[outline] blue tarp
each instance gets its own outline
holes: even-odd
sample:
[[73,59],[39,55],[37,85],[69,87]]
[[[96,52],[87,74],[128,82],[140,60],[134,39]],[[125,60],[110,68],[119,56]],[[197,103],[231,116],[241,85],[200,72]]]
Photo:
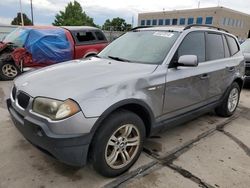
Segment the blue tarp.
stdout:
[[71,44],[68,40],[65,33],[65,30],[60,28],[56,28],[58,29],[30,29],[29,33],[25,42],[24,46],[28,52],[32,54],[33,61],[37,63],[58,63],[70,60],[73,58],[72,49],[73,48]]

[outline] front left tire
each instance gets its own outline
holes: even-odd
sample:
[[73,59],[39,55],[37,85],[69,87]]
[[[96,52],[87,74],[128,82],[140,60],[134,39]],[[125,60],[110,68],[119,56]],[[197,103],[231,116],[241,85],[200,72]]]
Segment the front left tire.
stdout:
[[132,112],[125,110],[120,110],[113,113],[102,123],[101,128],[97,132],[94,138],[92,146],[92,162],[94,169],[102,175],[108,177],[114,177],[120,175],[126,171],[136,162],[139,157],[143,147],[143,143],[146,135],[145,131],[145,127],[143,122],[139,116]]

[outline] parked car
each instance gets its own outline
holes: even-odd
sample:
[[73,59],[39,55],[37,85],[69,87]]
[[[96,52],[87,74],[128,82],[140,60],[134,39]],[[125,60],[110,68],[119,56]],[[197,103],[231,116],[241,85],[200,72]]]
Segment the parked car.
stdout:
[[246,75],[245,80],[245,84],[247,84],[247,86],[250,82],[250,39],[248,39],[243,43],[242,42],[241,47],[246,61],[246,65],[245,74]]
[[89,57],[97,54],[109,43],[102,31],[97,28],[84,26],[75,27],[77,26],[60,27],[48,26],[27,26],[23,27],[19,27],[8,35],[5,38],[0,44],[0,79],[5,80],[11,80],[27,68],[37,68],[75,59]]
[[62,162],[74,166],[84,166],[89,160],[98,172],[107,177],[113,177],[121,174],[130,168],[137,160],[142,150],[145,138],[152,135],[166,127],[182,123],[214,109],[218,115],[225,117],[231,116],[235,111],[237,107],[244,78],[245,64],[244,58],[235,36],[221,30],[211,28],[208,26],[192,25],[184,28],[176,27],[157,27],[136,29],[123,35],[110,44],[96,56],[89,59],[77,60],[52,66],[28,73],[15,79],[13,89],[7,102],[8,108],[15,125],[27,140],[37,147],[50,154]]

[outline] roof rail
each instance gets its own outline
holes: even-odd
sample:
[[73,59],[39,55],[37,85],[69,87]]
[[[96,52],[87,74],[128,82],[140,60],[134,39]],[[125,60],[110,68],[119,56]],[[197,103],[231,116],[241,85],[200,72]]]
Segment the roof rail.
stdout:
[[138,29],[149,28],[150,28],[154,26],[137,26],[139,27],[135,27],[130,30],[130,31],[134,31]]
[[205,27],[219,30],[224,31],[228,33],[230,33],[228,31],[222,28],[220,28],[215,26],[200,24],[192,24],[187,26],[183,29],[185,30],[189,29],[193,27]]

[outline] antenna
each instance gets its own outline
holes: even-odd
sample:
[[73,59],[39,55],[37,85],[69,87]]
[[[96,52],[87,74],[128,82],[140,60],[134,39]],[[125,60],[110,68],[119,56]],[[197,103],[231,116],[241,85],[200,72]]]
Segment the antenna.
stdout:
[[200,8],[200,1],[198,1],[198,8]]
[[218,8],[220,5],[220,0],[218,0]]

